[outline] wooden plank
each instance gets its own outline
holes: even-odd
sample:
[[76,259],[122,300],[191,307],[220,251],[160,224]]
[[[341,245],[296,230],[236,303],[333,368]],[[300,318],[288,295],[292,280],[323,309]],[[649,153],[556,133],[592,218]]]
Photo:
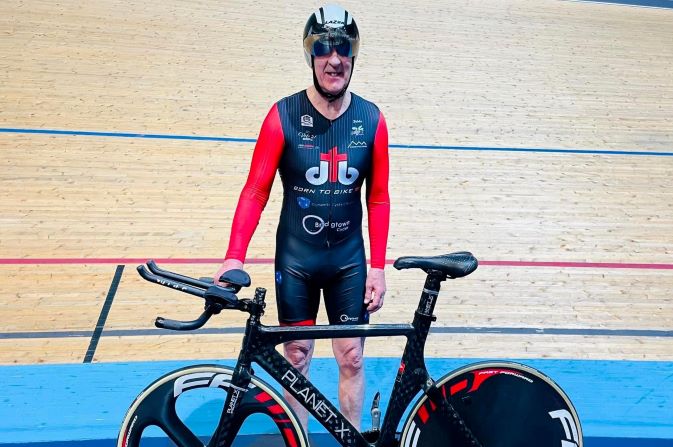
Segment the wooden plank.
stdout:
[[9,332],[85,331],[89,330],[93,332],[114,275],[115,266],[93,266],[89,265],[65,266],[20,266],[0,265],[0,275],[3,285],[0,292],[0,332]]

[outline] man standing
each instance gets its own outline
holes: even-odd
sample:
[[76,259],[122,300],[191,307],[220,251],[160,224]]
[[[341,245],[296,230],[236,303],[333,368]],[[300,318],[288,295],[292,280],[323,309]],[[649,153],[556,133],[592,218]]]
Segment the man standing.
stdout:
[[[322,290],[330,324],[360,324],[368,322],[369,314],[381,308],[386,290],[384,270],[390,211],[388,188],[389,165],[387,127],[382,114],[375,105],[352,93],[348,89],[360,42],[358,29],[352,16],[339,5],[326,5],[311,15],[304,30],[303,43],[306,60],[313,73],[313,86],[275,103],[263,123],[253,155],[249,176],[239,198],[225,260],[215,276],[216,282],[226,270],[242,269],[248,246],[269,196],[275,173],[279,171],[283,187],[283,201],[276,241],[275,274],[277,304],[280,323],[284,325],[315,325]],[[363,338],[333,339],[333,349],[339,368],[339,399],[341,412],[359,429],[364,395]],[[312,339],[285,343],[285,357],[307,377],[314,346]],[[366,188],[371,262],[367,272],[362,229],[363,212],[360,198],[363,184]],[[289,399],[305,427],[308,415],[306,411]]]

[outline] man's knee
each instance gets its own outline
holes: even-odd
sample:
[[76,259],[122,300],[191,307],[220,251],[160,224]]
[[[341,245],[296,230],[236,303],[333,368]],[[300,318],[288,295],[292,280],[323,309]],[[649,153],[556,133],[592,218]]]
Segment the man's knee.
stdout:
[[363,351],[361,343],[358,341],[340,346],[335,349],[335,356],[340,369],[343,371],[348,371],[352,373],[357,373],[363,369]]
[[299,341],[293,341],[285,344],[284,347],[285,356],[290,363],[296,368],[302,371],[307,368],[310,362],[313,346],[313,342]]

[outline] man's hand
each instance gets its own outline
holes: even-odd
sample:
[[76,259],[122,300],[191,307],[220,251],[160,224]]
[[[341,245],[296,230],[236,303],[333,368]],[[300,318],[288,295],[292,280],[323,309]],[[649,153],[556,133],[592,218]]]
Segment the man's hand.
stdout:
[[220,281],[220,278],[226,271],[238,269],[242,270],[244,265],[242,262],[236,259],[226,259],[217,271],[213,278],[216,285],[227,286],[228,284]]
[[367,310],[371,313],[375,312],[383,306],[384,297],[386,290],[385,274],[383,269],[377,268],[371,268],[367,276],[365,293],[364,302],[367,306]]

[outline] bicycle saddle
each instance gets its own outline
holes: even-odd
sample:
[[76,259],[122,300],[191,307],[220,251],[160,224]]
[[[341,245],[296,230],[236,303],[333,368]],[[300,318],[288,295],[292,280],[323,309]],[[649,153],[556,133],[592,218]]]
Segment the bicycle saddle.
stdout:
[[451,278],[458,278],[466,276],[475,271],[478,265],[477,259],[469,252],[456,252],[454,253],[429,257],[415,257],[411,256],[398,258],[393,265],[398,270],[414,268],[419,268],[428,273],[433,270],[441,272]]

